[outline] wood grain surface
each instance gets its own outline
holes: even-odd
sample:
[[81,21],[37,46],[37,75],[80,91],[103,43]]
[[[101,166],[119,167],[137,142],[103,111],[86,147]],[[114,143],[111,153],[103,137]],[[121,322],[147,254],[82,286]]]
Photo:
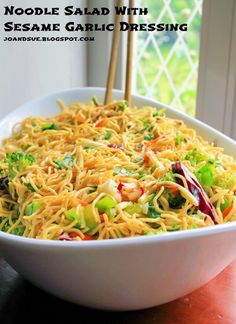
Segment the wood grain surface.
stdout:
[[31,323],[31,324],[40,323],[48,323],[52,324],[57,323],[102,323],[121,324],[125,323],[138,324],[154,323],[169,324],[224,324],[236,324],[236,260],[214,279],[206,285],[189,295],[167,304],[146,310],[130,312],[105,312],[89,309],[68,303],[52,296],[31,285],[18,274],[4,261],[0,259],[0,324]]

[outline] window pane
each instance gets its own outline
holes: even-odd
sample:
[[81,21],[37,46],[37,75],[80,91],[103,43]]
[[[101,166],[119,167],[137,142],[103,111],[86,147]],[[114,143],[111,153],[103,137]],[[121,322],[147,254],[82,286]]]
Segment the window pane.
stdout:
[[190,115],[195,116],[198,69],[200,36],[200,30],[202,11],[202,0],[184,0],[178,1],[174,0],[140,0],[140,6],[149,8],[149,14],[146,16],[139,16],[139,23],[163,23],[167,24],[188,23],[188,31],[169,31],[139,32],[136,41],[136,52],[134,80],[134,87],[136,93],[150,97],[169,105]]

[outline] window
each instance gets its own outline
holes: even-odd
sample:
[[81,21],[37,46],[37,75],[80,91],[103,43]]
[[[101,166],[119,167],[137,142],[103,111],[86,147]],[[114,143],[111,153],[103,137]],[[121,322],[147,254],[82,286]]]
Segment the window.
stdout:
[[[159,8],[155,18],[168,23],[177,20],[180,9],[175,6],[182,5],[186,9],[181,12],[187,16],[184,20],[194,27],[192,38],[196,40],[195,49],[198,54],[194,54],[188,49],[192,47],[190,39],[182,37],[168,45],[172,47],[174,57],[181,54],[186,61],[187,70],[183,77],[183,81],[174,89],[170,76],[176,78],[175,74],[182,74],[182,65],[177,66],[171,75],[169,71],[171,63],[163,62],[170,53],[164,53],[163,49],[157,49],[162,40],[157,40],[158,36],[153,34],[147,45],[147,34],[137,35],[137,52],[136,60],[140,60],[134,66],[134,90],[145,96],[167,96],[167,99],[162,97],[156,97],[159,101],[166,102],[175,107],[193,115],[217,129],[236,139],[236,65],[236,0],[224,0],[183,0],[179,1],[163,0],[137,0],[137,4],[143,1],[146,7],[153,6]],[[101,33],[96,36],[96,42],[89,44],[88,53],[88,85],[105,86],[109,59],[112,33]],[[153,47],[155,61],[159,60],[164,66],[153,74],[149,83],[147,73],[142,67],[143,62],[141,56],[142,45],[138,42],[142,42],[146,50]],[[123,32],[119,58],[115,88],[124,89],[126,57],[126,38]],[[153,88],[151,83],[162,71],[165,82],[170,88],[170,95],[166,95],[165,91],[159,95],[157,90],[164,85],[160,75]],[[110,6],[111,12],[115,2],[108,0],[100,0],[101,6]],[[112,18],[107,16],[107,20],[102,17],[97,17],[96,22],[109,23]],[[96,6],[97,1],[89,0],[89,6]],[[151,72],[149,67],[150,59],[145,68]],[[180,50],[176,49],[178,43]],[[201,37],[198,33],[201,29]],[[198,51],[200,45],[200,56]],[[161,11],[163,17],[160,17]],[[186,48],[187,44],[191,46]]]
[[[1,52],[0,69],[1,73],[0,78],[0,87],[1,91],[0,102],[0,119],[9,112],[25,102],[32,99],[60,89],[86,85],[87,79],[87,71],[86,67],[87,57],[87,51],[86,44],[82,42],[17,42],[4,42],[4,37],[7,35],[1,27],[0,34],[0,44]],[[41,23],[58,22],[58,16],[49,18],[49,16],[29,16],[15,15],[12,20],[21,23]],[[12,5],[25,8],[30,7],[53,7],[53,1],[47,1],[41,2],[37,0],[21,0],[19,1],[13,1]],[[2,7],[0,12],[1,24],[11,20],[9,16],[3,15],[3,5],[10,6],[11,2],[5,0],[0,2]],[[17,36],[31,37],[42,36],[42,33],[33,32],[17,32]],[[54,7],[60,7],[61,12],[68,3],[68,0],[60,0],[57,5],[54,0]],[[70,4],[77,6],[80,5],[86,7],[86,0],[70,0]],[[85,22],[87,17],[81,16],[76,19],[81,22]],[[67,36],[62,31],[61,36]],[[51,36],[56,36],[52,32]],[[65,16],[64,20],[69,19]]]
[[169,24],[184,23],[188,24],[188,32],[180,31],[142,32],[136,34],[136,50],[134,84],[134,91],[139,94],[147,96],[174,107],[195,117],[196,109],[197,81],[198,77],[199,48],[200,40],[200,30],[202,11],[202,0],[189,0],[181,1],[161,0],[157,1],[147,0],[142,0],[139,5],[148,7],[149,11],[149,15],[139,17],[139,23],[164,23]]

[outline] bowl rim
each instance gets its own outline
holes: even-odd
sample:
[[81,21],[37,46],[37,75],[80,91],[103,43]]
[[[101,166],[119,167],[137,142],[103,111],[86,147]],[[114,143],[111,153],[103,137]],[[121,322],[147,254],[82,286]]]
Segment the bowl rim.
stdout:
[[71,241],[49,240],[44,240],[40,239],[23,237],[7,233],[0,231],[0,242],[6,242],[16,244],[24,245],[28,245],[36,247],[55,248],[63,248],[85,249],[90,248],[94,249],[99,248],[120,248],[126,246],[130,246],[149,245],[161,243],[169,243],[175,241],[180,241],[202,237],[207,237],[225,233],[236,232],[236,222],[210,226],[206,227],[189,230],[185,230],[165,233],[154,235],[145,235],[132,237],[109,239],[111,240],[101,240]]
[[[8,241],[13,243],[17,243],[25,245],[29,245],[45,247],[79,248],[80,249],[106,247],[108,248],[135,245],[142,245],[163,242],[169,242],[207,236],[215,235],[227,232],[236,231],[236,221],[230,223],[208,226],[208,227],[164,233],[156,235],[146,235],[123,238],[118,238],[107,240],[68,241],[52,240],[44,240],[40,239],[23,237],[0,231],[0,241]],[[0,122],[0,126],[8,122],[9,118],[25,107],[48,99],[54,96],[62,96],[71,92],[83,91],[88,90],[95,93],[97,91],[101,93],[105,91],[105,88],[101,87],[75,87],[73,88],[58,90],[29,101],[21,105],[4,117]],[[210,126],[197,119],[187,115],[186,113],[178,111],[171,107],[156,100],[150,99],[146,97],[138,95],[132,95],[132,98],[140,100],[147,100],[153,105],[165,108],[181,118],[183,116],[185,120],[209,130],[215,135],[219,135],[232,144],[236,146],[236,141]],[[113,93],[120,94],[124,94],[124,90],[113,89]]]
[[[201,127],[205,128],[211,131],[214,135],[218,135],[226,140],[231,144],[236,146],[236,141],[209,125],[196,118],[192,117],[188,115],[184,112],[179,111],[165,104],[153,99],[148,98],[144,96],[133,94],[132,98],[140,100],[145,100],[152,104],[161,108],[164,108],[180,118],[183,116],[187,122],[191,122],[192,124],[196,124]],[[71,88],[58,90],[38,97],[34,99],[28,101],[24,103],[15,109],[0,120],[0,127],[7,122],[10,117],[14,115],[23,108],[31,105],[34,103],[39,103],[50,98],[50,97],[63,95],[64,94],[87,90],[95,92],[97,91],[101,93],[106,91],[104,87],[73,87]],[[113,89],[112,94],[124,94],[124,91],[119,89]]]

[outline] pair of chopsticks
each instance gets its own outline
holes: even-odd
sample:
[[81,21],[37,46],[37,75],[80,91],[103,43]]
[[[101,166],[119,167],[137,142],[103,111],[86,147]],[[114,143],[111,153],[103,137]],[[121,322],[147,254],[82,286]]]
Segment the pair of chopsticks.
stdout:
[[[120,27],[121,15],[116,15],[115,24],[113,35],[112,46],[109,65],[107,81],[105,97],[105,104],[111,103],[112,99],[112,91],[114,84],[115,75],[119,45],[120,35]],[[130,106],[131,104],[132,80],[133,51],[134,33],[129,30],[128,35],[127,54],[126,75],[125,98],[128,102]],[[129,16],[129,24],[134,23],[134,15],[131,13]],[[129,0],[129,7],[132,8],[134,7],[134,0]],[[118,0],[117,5],[121,7],[123,4],[123,0]]]

